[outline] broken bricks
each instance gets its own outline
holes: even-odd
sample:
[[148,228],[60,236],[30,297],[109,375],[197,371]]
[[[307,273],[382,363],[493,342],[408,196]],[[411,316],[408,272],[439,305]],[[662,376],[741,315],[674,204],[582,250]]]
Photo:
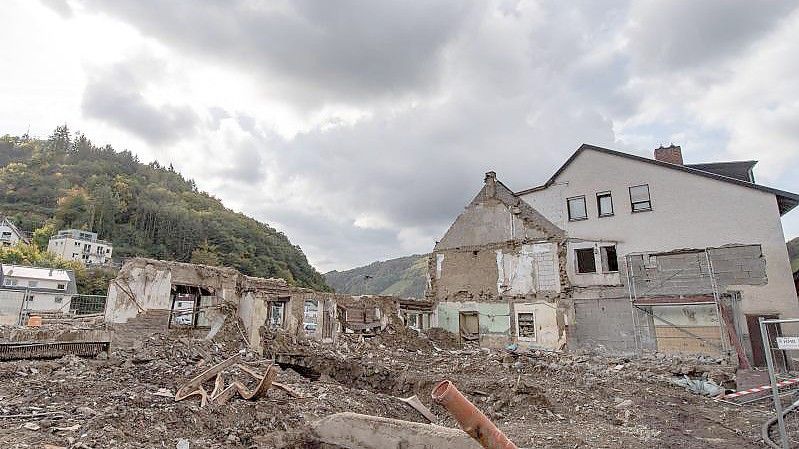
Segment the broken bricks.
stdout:
[[[251,400],[262,396],[271,386],[277,375],[277,371],[273,365],[268,366],[266,372],[262,375],[240,363],[240,356],[236,355],[217,364],[191,379],[178,390],[175,395],[175,401],[180,401],[192,396],[201,396],[201,407],[206,406],[209,402],[221,405],[237,394],[244,399]],[[257,386],[253,389],[248,389],[245,384],[236,380],[226,387],[224,382],[223,371],[231,367],[235,367],[257,380]],[[210,395],[203,385],[207,381],[214,377],[214,387]]]

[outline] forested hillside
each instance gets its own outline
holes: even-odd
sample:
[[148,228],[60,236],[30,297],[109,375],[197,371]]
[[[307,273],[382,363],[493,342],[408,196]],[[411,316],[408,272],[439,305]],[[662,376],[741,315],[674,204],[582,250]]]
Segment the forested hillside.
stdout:
[[791,264],[792,269],[795,273],[795,271],[799,270],[799,236],[787,242],[787,246]]
[[35,233],[34,239],[45,244],[51,234],[62,228],[78,228],[98,232],[101,239],[113,241],[115,257],[141,256],[172,260],[231,266],[249,275],[284,278],[297,285],[328,290],[324,277],[310,266],[300,248],[290,243],[286,236],[267,225],[225,208],[219,200],[197,189],[194,181],[185,179],[171,167],[162,167],[158,163],[142,164],[130,151],[116,151],[111,146],[97,147],[84,135],[71,136],[67,126],[58,127],[47,140],[7,136],[0,137],[0,215],[8,215],[21,229]]
[[384,261],[378,261],[366,266],[356,268],[342,272],[332,271],[324,274],[328,284],[340,293],[359,294],[378,294],[393,295],[401,297],[423,298],[426,284],[427,262],[428,255],[413,255]]

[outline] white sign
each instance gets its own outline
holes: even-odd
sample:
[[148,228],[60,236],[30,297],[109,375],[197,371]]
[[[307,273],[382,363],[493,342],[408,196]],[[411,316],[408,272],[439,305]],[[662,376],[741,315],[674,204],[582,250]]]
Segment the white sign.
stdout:
[[782,350],[799,350],[799,337],[776,337],[778,348]]

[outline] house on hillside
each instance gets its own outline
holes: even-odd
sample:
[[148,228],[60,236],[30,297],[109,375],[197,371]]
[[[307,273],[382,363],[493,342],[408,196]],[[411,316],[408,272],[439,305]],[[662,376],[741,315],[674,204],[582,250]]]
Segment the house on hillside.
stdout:
[[752,170],[756,161],[684,164],[680,146],[656,148],[653,159],[584,144],[543,185],[516,192],[510,191],[489,171],[483,189],[438,242],[430,259],[428,297],[438,301],[439,324],[486,343],[512,341],[540,348],[603,348],[611,352],[656,351],[729,355],[740,351],[759,365],[763,357],[757,321],[759,317],[799,317],[799,309],[780,218],[799,204],[799,195],[756,184]]
[[108,265],[112,260],[113,244],[110,242],[98,239],[98,234],[93,232],[85,231],[74,229],[68,229],[60,231],[49,239],[47,250],[57,255],[66,260],[74,260],[82,262],[85,265]]
[[5,246],[14,246],[19,243],[29,243],[29,240],[25,234],[21,231],[6,217],[0,217],[0,245]]
[[55,269],[5,264],[1,264],[0,270],[0,324],[20,324],[26,322],[28,316],[43,313],[69,312],[71,297],[78,293],[74,273],[70,270]]

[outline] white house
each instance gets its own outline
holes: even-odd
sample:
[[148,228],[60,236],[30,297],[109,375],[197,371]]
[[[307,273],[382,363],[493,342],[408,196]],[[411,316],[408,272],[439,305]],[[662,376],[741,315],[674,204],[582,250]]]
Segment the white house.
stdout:
[[[464,299],[483,303],[487,324],[479,315],[481,330],[503,316],[508,336],[518,342],[531,341],[534,345],[542,334],[559,335],[558,343],[567,338],[569,347],[599,347],[622,352],[645,349],[667,352],[744,353],[757,365],[763,360],[757,317],[799,317],[799,308],[780,218],[799,204],[799,195],[755,184],[752,169],[756,161],[684,164],[680,147],[657,148],[654,159],[583,144],[543,185],[512,193],[490,172],[481,196],[499,199],[489,218],[486,199],[476,198],[434,249],[428,294],[450,305],[457,292]],[[518,318],[512,303],[544,303],[559,289],[561,294],[550,305],[557,315],[540,307],[545,319],[530,311]],[[546,243],[557,243],[560,257],[542,268],[533,251]],[[494,245],[497,268],[470,273],[466,270],[479,265],[483,248]],[[560,288],[536,289],[536,281],[554,273],[561,273]],[[487,283],[475,288],[484,272],[494,277],[496,288]],[[455,250],[468,253],[455,263]],[[453,239],[455,232],[469,239]],[[551,228],[562,230],[562,238]],[[464,231],[467,220],[472,229]]]
[[20,242],[29,243],[27,238],[7,217],[3,217],[0,220],[0,245],[5,246],[14,246]]
[[113,249],[113,243],[98,239],[98,234],[93,232],[85,231],[74,229],[62,230],[50,238],[47,249],[48,251],[57,255],[66,260],[74,260],[79,261],[87,265],[104,265],[110,263]]
[[21,316],[37,312],[69,312],[71,297],[77,293],[74,273],[69,270],[2,264],[0,268],[0,282],[2,293],[0,300],[3,304],[0,308],[0,324],[16,324]]

